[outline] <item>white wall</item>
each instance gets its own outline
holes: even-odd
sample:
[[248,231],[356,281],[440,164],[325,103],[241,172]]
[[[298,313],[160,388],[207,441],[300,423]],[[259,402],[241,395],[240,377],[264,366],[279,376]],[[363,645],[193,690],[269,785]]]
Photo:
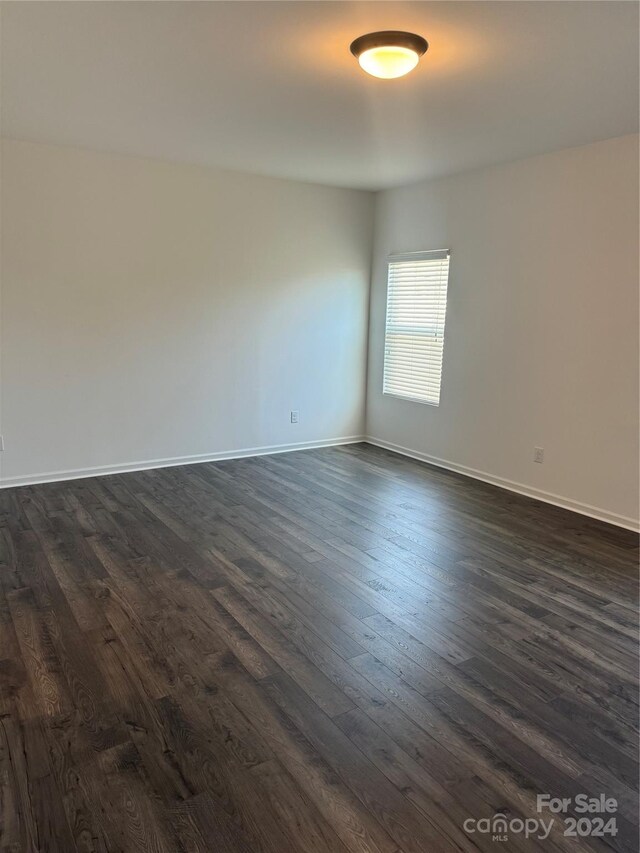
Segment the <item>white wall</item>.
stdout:
[[[6,485],[54,474],[248,450],[363,435],[372,196],[365,193],[74,149],[4,140],[2,147],[2,255],[0,347],[0,429],[7,447],[0,455],[0,481]],[[367,435],[492,479],[627,523],[638,518],[638,137],[628,137],[378,194],[370,323]],[[387,253],[434,248],[453,249],[441,404],[438,409],[381,395]],[[531,462],[534,444],[545,447],[544,465]],[[288,423],[292,408],[300,409],[300,425]]]
[[[372,202],[371,194],[74,149],[4,140],[2,148],[1,424],[6,450],[0,456],[2,481],[7,484],[58,472],[67,472],[292,443],[328,440],[363,434]],[[300,425],[289,424],[290,409],[300,410]]]
[[[638,518],[638,136],[631,136],[381,193],[377,202],[370,331],[367,431],[370,436],[496,479],[515,482],[531,493],[552,493],[570,505],[587,504],[586,510],[627,524]],[[386,256],[390,253],[443,248],[452,249],[441,402],[439,409],[381,395],[386,287]],[[544,465],[532,463],[534,445],[545,447]]]

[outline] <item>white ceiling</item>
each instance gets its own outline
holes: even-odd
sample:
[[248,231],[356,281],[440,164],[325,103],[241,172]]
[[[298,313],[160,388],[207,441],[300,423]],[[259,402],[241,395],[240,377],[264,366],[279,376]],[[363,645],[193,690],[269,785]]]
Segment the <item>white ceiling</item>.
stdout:
[[[241,2],[5,2],[2,6],[2,135],[205,164],[331,184],[375,189],[635,132],[638,124],[638,5],[634,2]],[[363,73],[348,50],[353,37],[377,29],[404,29],[424,35],[431,46],[415,72],[398,80],[378,80]]]

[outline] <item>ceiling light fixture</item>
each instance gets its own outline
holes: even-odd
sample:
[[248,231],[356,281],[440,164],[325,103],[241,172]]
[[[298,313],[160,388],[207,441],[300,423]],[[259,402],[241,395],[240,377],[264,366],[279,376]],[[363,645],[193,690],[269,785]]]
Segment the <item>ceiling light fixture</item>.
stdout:
[[420,57],[428,50],[428,42],[423,38],[415,34],[399,31],[382,31],[364,35],[354,40],[350,46],[351,53],[356,57],[363,70],[375,77],[387,79],[395,78],[405,75],[417,65]]

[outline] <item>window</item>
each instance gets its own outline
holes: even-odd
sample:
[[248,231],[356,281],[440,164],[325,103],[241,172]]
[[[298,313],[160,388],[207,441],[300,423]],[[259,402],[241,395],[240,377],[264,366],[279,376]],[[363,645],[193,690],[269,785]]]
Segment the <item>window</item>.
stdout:
[[442,367],[449,260],[449,250],[389,256],[383,393],[439,406]]

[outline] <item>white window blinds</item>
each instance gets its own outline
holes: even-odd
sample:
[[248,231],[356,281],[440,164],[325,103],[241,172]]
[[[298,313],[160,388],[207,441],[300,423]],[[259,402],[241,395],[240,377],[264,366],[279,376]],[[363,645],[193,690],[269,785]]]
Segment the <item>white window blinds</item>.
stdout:
[[389,394],[439,406],[442,367],[447,290],[449,267],[449,250],[389,256],[383,392]]

